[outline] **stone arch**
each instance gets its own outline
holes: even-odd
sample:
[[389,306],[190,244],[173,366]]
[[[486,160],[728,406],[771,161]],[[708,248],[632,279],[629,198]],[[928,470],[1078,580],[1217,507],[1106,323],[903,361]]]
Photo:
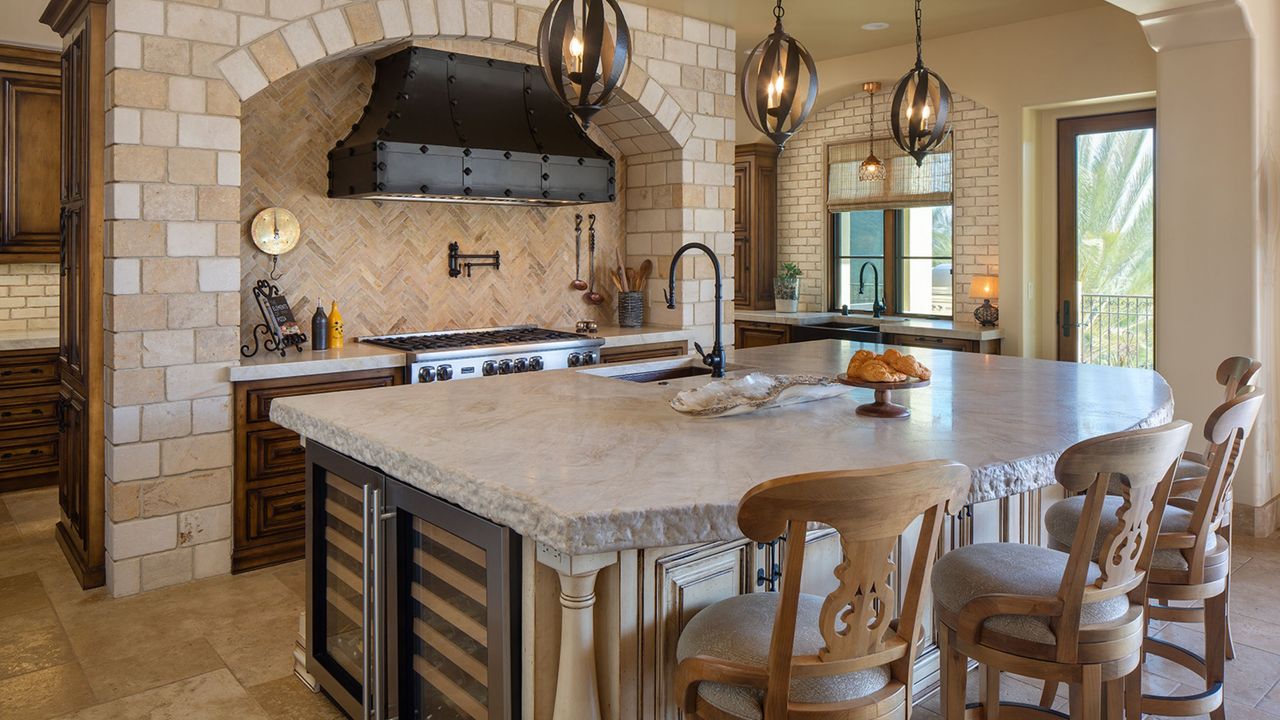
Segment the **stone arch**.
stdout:
[[[301,17],[245,42],[214,63],[240,100],[245,101],[274,82],[301,68],[340,57],[369,54],[398,45],[412,43],[426,45],[443,41],[469,41],[514,49],[524,53],[536,53],[536,32],[540,14],[531,9],[486,0],[450,5],[405,0],[362,0]],[[633,63],[612,104],[598,115],[596,123],[625,156],[681,149],[694,132],[694,122],[669,92],[637,63]]]

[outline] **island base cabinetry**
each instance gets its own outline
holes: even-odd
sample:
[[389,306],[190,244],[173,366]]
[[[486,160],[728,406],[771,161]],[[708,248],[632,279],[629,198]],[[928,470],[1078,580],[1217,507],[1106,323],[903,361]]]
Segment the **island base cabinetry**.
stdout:
[[519,604],[511,599],[520,579],[520,538],[509,530],[406,485],[313,442],[307,448],[307,670],[352,718],[501,718],[518,716],[519,665],[515,661],[520,635]]

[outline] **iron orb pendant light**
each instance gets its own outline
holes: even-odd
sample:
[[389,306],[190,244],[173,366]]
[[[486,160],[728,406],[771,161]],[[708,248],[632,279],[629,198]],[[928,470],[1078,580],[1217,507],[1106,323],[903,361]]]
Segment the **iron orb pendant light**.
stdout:
[[[776,21],[773,32],[758,44],[747,57],[742,74],[740,96],[747,115],[754,127],[773,141],[781,151],[787,141],[804,123],[815,104],[818,92],[818,77],[812,56],[799,41],[785,32],[782,22],[784,11],[781,0],[778,0],[774,13]],[[802,97],[797,92],[801,87],[805,89]]]
[[539,61],[549,86],[578,118],[584,127],[589,126],[593,116],[602,109],[622,82],[631,63],[631,43],[629,31],[622,11],[616,0],[552,0],[541,20],[538,38]]
[[916,63],[895,85],[891,109],[891,134],[898,147],[915,159],[918,167],[922,165],[924,157],[943,142],[950,132],[951,91],[940,76],[925,66],[922,59],[921,20],[921,0],[915,0],[916,39]]

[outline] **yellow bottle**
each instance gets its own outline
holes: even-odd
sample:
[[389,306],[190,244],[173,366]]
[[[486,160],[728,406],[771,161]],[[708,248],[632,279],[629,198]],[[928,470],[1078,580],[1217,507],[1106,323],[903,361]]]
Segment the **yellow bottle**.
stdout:
[[328,343],[330,349],[340,349],[344,347],[344,324],[343,319],[338,307],[336,299],[332,303],[329,315]]

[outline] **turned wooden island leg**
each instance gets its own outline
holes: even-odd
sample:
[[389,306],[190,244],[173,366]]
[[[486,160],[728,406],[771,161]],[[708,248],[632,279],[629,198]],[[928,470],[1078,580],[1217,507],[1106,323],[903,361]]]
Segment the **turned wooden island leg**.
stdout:
[[599,570],[619,562],[617,552],[570,556],[540,544],[537,548],[537,560],[558,572],[560,585],[561,631],[556,688],[552,720],[600,720],[600,692],[597,681],[594,629],[595,585]]

